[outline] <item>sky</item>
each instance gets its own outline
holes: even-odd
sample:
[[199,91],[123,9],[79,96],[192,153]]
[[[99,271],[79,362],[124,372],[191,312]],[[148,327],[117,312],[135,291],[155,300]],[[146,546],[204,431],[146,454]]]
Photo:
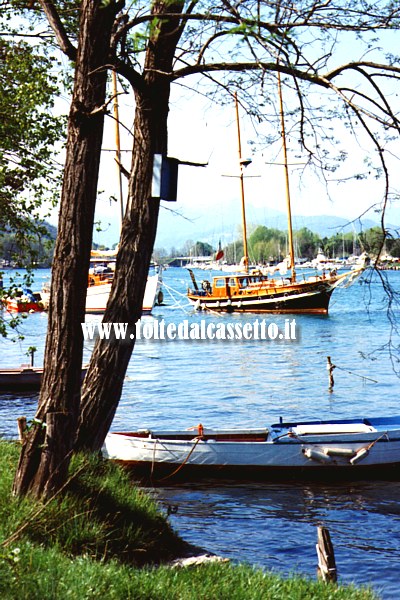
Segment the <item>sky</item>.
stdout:
[[[195,236],[202,240],[201,226],[197,233],[185,218],[203,223],[205,214],[214,221],[216,232],[231,224],[231,213],[237,213],[238,227],[240,223],[240,200],[238,146],[234,103],[221,108],[194,94],[186,92],[186,96],[179,90],[172,97],[169,121],[169,155],[181,160],[208,164],[206,168],[179,166],[177,203],[162,202],[159,225],[163,244],[168,236],[165,227],[170,227],[172,210],[184,216],[175,216],[176,228],[188,228],[188,238]],[[292,150],[290,135],[288,141],[291,199],[295,227],[307,226],[307,216],[332,215],[355,219],[369,207],[381,201],[383,181],[372,176],[364,181],[331,182],[329,186],[329,195],[323,184],[311,170],[303,169],[304,160]],[[248,143],[258,135],[251,122],[242,110],[240,120],[243,157],[251,157],[252,163],[245,169],[245,192],[248,222],[253,222],[252,212],[259,218],[260,209],[265,209],[265,225],[273,227],[273,211],[285,212],[285,186],[281,150],[278,143],[272,147],[256,150]],[[117,196],[118,183],[114,152],[103,151],[99,188],[105,192],[99,195],[96,219],[101,221],[103,231],[94,233],[94,241],[108,245],[117,241],[119,222],[119,209],[115,202],[109,203],[109,195]],[[364,158],[372,149],[362,134],[357,142],[342,126],[339,137],[349,156],[339,173],[346,178],[356,172],[365,171]],[[134,107],[131,98],[121,97],[120,102],[121,119],[129,128],[133,120]],[[115,127],[113,119],[106,119],[103,149],[115,149]],[[400,224],[400,203],[388,209],[387,222]],[[131,147],[133,137],[121,128],[121,148],[125,150]],[[400,187],[398,173],[399,165],[394,158],[391,162],[393,183]],[[130,152],[122,152],[122,162],[127,169],[130,164]],[[380,215],[370,210],[367,218],[378,221]],[[171,229],[170,246],[174,246],[174,234]],[[268,125],[277,131],[278,123],[272,123]],[[236,229],[231,236],[237,237]]]
[[[216,232],[228,227],[232,228],[232,238],[237,237],[240,221],[240,190],[237,176],[239,172],[236,122],[234,102],[221,107],[187,88],[175,83],[172,87],[169,122],[169,155],[184,161],[208,163],[206,168],[179,166],[178,201],[174,203],[161,202],[159,229],[162,245],[174,246],[175,231],[187,228],[188,238],[205,239],[205,221],[212,221]],[[303,168],[305,157],[297,153],[297,139],[287,135],[289,163],[301,163],[290,167],[291,202],[295,228],[307,226],[307,216],[333,215],[353,220],[373,205],[380,204],[383,194],[383,179],[377,181],[372,173],[364,182],[351,179],[354,173],[365,171],[364,158],[373,154],[371,143],[363,133],[356,138],[337,120],[332,125],[342,147],[348,152],[348,158],[333,178],[343,177],[344,182],[332,181],[329,185],[329,193],[323,184],[311,170]],[[246,169],[245,190],[248,222],[259,219],[260,210],[265,212],[264,225],[274,227],[273,216],[275,211],[284,212],[285,192],[280,143],[260,148],[251,143],[262,133],[276,135],[279,128],[278,119],[272,119],[266,124],[256,127],[241,109],[240,118],[243,157],[252,157],[252,164]],[[94,242],[110,246],[118,241],[120,221],[118,204],[108,198],[118,195],[118,175],[113,153],[107,150],[115,150],[115,121],[106,117],[96,219],[100,224],[99,231],[94,231]],[[128,129],[132,128],[134,112],[133,95],[120,95],[120,119]],[[393,190],[400,190],[399,161],[394,157],[398,152],[399,141],[391,144],[392,156],[388,151]],[[125,128],[120,127],[121,143],[123,164],[129,169],[132,138]],[[400,225],[400,202],[387,209],[387,222]],[[349,46],[343,42],[334,53],[335,65],[348,60]],[[354,59],[361,58],[362,49],[358,50],[353,39],[351,49]],[[388,46],[395,42],[394,34],[385,33],[385,42]],[[371,209],[366,216],[379,222],[379,215]],[[319,98],[318,93],[310,92],[315,95],[314,101],[318,106]],[[238,226],[233,230],[232,221],[234,216]],[[68,113],[68,104],[65,100],[63,111]],[[54,212],[51,221],[56,224],[57,216]],[[393,96],[398,90],[388,90]],[[368,59],[378,58],[370,53]],[[173,210],[177,213],[172,221]]]

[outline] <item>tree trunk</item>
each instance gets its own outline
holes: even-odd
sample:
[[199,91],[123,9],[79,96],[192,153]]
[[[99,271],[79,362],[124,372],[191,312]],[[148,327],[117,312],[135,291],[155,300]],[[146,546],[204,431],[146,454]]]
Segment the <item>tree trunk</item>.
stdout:
[[[144,292],[157,228],[159,201],[151,197],[151,187],[154,153],[167,154],[167,120],[169,107],[170,83],[167,74],[171,72],[173,59],[180,34],[177,20],[162,19],[154,28],[148,44],[146,55],[143,86],[136,90],[136,105],[134,129],[134,142],[127,208],[123,223],[114,279],[110,296],[103,321],[127,323],[132,327],[141,316]],[[76,449],[100,449],[114,417],[119,401],[126,371],[136,340],[99,340],[96,343],[83,388]],[[156,15],[166,11],[180,13],[184,2],[164,3],[156,1],[151,12]]]
[[122,5],[111,2],[106,5],[100,0],[82,0],[80,27],[73,96],[69,117],[67,148],[57,239],[52,271],[51,297],[44,363],[44,371],[35,426],[25,437],[13,488],[14,494],[24,494],[30,491],[36,496],[49,496],[63,484],[67,472],[71,450],[75,437],[79,411],[83,342],[81,324],[84,320],[90,254],[103,130],[104,112],[95,110],[105,104],[108,55],[111,33],[117,10]]
[[[156,231],[159,206],[159,201],[150,198],[151,191],[152,162],[154,151],[154,135],[150,123],[154,118],[147,118],[154,113],[152,109],[146,110],[147,103],[138,98],[135,120],[135,146],[133,159],[134,173],[130,180],[127,212],[123,223],[114,279],[109,301],[104,317],[104,322],[123,322],[132,325],[140,318],[144,293]],[[134,345],[134,339],[120,340],[97,340],[83,387],[77,447],[100,448],[111,423],[121,394],[124,377]],[[164,134],[166,141],[166,128]]]

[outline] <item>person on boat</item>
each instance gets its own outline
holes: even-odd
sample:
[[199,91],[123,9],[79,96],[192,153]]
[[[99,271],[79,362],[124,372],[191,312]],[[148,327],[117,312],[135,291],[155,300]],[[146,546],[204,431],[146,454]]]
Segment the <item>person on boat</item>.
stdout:
[[32,302],[36,302],[36,299],[32,291],[33,290],[27,289],[29,288],[25,288],[21,291],[23,292],[23,296],[27,298],[28,300]]
[[201,286],[202,284],[202,287],[203,291],[207,293],[211,293],[212,290],[210,282],[207,280],[203,280]]

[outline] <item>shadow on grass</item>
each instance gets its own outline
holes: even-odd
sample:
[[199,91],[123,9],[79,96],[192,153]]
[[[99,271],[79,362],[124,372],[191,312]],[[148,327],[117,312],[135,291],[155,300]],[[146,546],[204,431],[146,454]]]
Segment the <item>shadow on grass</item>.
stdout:
[[[3,498],[3,519],[11,511],[20,511],[17,521],[20,525],[29,520],[29,513],[39,512],[24,530],[23,537],[45,547],[56,546],[63,552],[71,556],[83,555],[98,560],[116,559],[120,562],[138,566],[163,563],[184,554],[188,545],[175,534],[164,516],[154,501],[130,479],[128,474],[120,467],[95,455],[82,455],[74,456],[71,464],[70,473],[71,479],[62,496],[53,500],[39,513],[41,503],[31,499],[20,501],[8,494],[8,498]],[[14,532],[9,529],[9,535]]]

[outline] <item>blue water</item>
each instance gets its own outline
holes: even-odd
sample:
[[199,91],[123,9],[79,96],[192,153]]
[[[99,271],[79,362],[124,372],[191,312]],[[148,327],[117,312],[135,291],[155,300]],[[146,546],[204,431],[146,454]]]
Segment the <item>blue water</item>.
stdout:
[[[375,276],[370,286],[357,282],[350,288],[336,290],[332,297],[329,316],[295,315],[298,341],[138,341],[129,366],[121,400],[113,425],[114,429],[191,427],[201,423],[208,427],[241,426],[265,426],[282,416],[285,420],[399,414],[398,398],[399,380],[393,369],[399,367],[398,356],[390,355],[399,345],[399,335],[391,326],[387,314],[387,302],[379,278]],[[334,546],[340,581],[373,585],[386,599],[398,597],[398,563],[400,556],[400,484],[391,482],[360,482],[352,484],[332,485],[255,484],[183,485],[156,489],[152,492],[164,506],[177,504],[178,512],[170,516],[171,523],[187,540],[232,559],[271,568],[285,574],[295,571],[315,578],[316,570],[316,534],[318,525],[328,526]],[[193,314],[184,296],[189,280],[185,269],[169,269],[164,272],[166,306],[155,307],[153,318],[177,324],[187,318],[191,324],[204,318],[209,322],[254,322],[255,316],[224,316]],[[22,342],[1,341],[0,366],[12,366],[28,360],[25,354],[29,346],[37,346],[36,364],[42,361],[47,315],[38,313],[28,316],[21,328],[26,337]],[[0,434],[10,436],[16,433],[16,418],[22,414],[33,416],[37,397],[0,396]],[[328,391],[327,355],[336,366],[334,392]],[[388,281],[400,292],[400,272],[387,272]],[[283,328],[286,316],[265,316]],[[48,272],[38,271],[36,288],[49,276]],[[90,355],[92,343],[85,343],[85,361]],[[198,280],[211,277],[208,273],[196,272]],[[395,314],[400,318],[399,307],[394,306]]]

